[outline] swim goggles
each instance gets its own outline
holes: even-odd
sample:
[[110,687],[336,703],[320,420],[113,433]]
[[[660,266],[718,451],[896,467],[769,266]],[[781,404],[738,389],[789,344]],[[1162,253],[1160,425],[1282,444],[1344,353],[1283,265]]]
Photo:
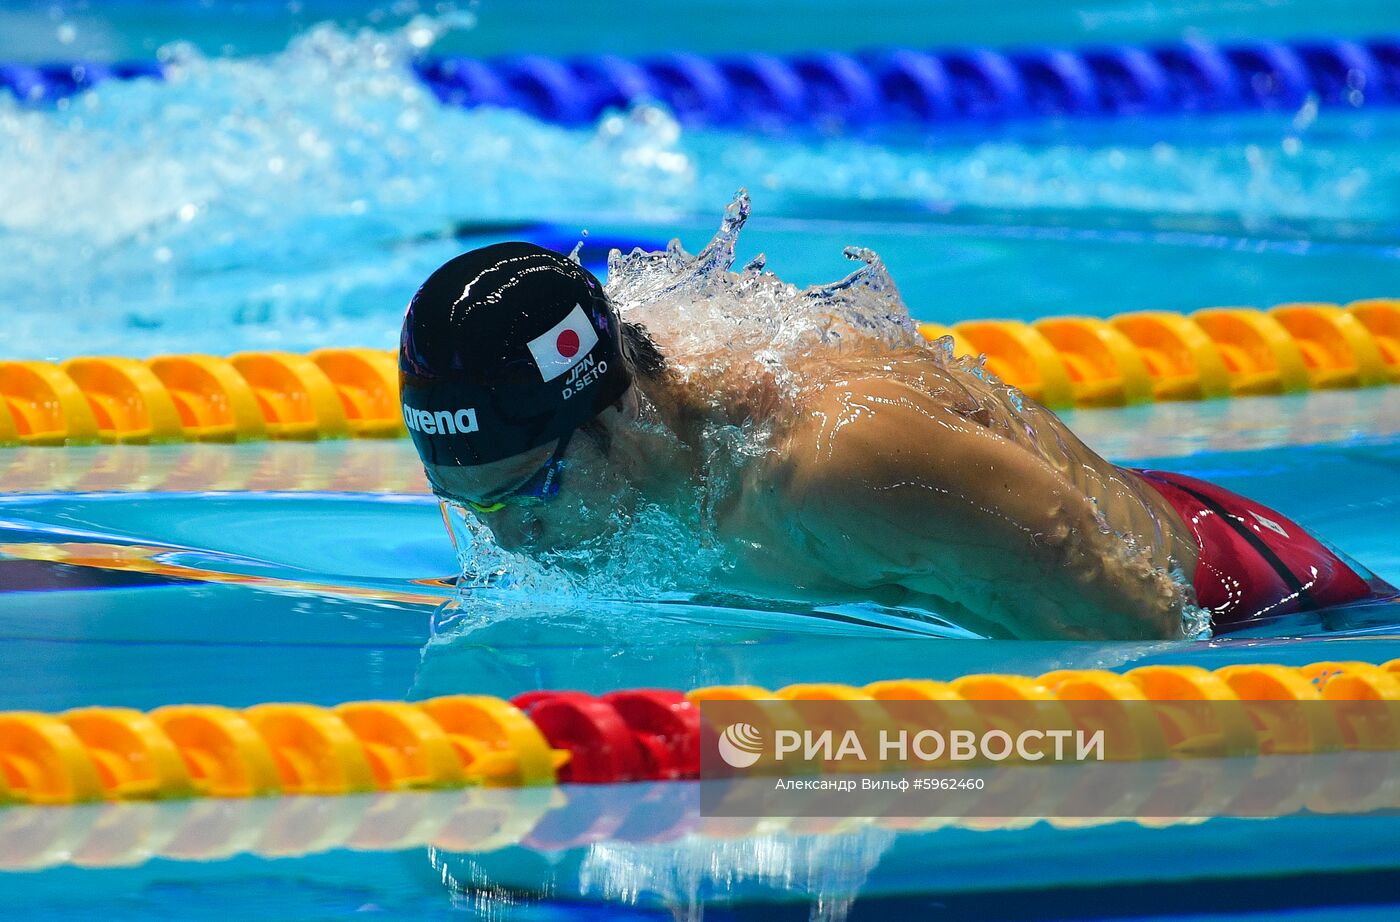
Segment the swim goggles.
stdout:
[[476,512],[486,514],[496,512],[509,506],[522,507],[540,506],[559,493],[564,456],[573,434],[569,432],[560,438],[553,453],[541,468],[524,483],[490,503],[481,503],[471,500],[465,500],[466,504]]

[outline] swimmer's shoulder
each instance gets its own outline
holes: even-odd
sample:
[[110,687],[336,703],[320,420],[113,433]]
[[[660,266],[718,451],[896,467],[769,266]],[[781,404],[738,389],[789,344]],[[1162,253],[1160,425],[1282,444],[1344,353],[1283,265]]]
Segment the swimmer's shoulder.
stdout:
[[972,391],[987,386],[963,372],[950,368],[929,349],[911,348],[886,352],[845,355],[832,358],[816,358],[795,369],[799,378],[809,386],[802,387],[802,396],[807,404],[818,402],[835,388],[856,385],[877,392],[905,395],[916,402],[948,406],[961,410],[981,404]]
[[926,353],[888,357],[858,357],[833,361],[807,375],[805,384],[799,388],[793,408],[791,433],[795,438],[822,441],[825,431],[838,424],[845,432],[878,435],[884,430],[905,428],[911,423],[929,422],[946,411],[965,418],[980,406],[962,382]]
[[902,469],[927,464],[924,450],[929,439],[982,428],[979,423],[968,418],[956,392],[904,374],[891,374],[879,367],[854,367],[826,377],[820,385],[804,388],[772,462],[779,484],[791,494],[807,494],[837,489],[849,493],[859,491],[862,483],[880,483],[899,476]]

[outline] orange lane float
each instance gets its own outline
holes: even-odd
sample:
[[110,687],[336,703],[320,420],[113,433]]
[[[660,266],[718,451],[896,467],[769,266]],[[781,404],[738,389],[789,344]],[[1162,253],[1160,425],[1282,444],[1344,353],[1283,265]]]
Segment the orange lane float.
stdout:
[[[1313,754],[1343,751],[1400,751],[1400,660],[1381,665],[1330,661],[1299,667],[1242,663],[1210,670],[1195,666],[1146,665],[1122,674],[1099,670],[1059,670],[1037,677],[986,673],[949,681],[887,680],[860,687],[827,683],[794,684],[773,692],[754,686],[715,686],[682,692],[660,689],[624,690],[596,696],[574,691],[531,691],[508,701],[486,696],[457,695],[416,702],[351,702],[332,708],[290,703],[264,704],[240,710],[208,705],[170,705],[147,714],[127,708],[88,707],[57,715],[0,711],[0,802],[42,805],[92,801],[252,797],[278,794],[331,795],[476,786],[505,787],[695,778],[699,773],[700,708],[706,701],[789,707],[804,702],[828,702],[840,709],[887,708],[897,722],[896,702],[977,703],[979,718],[994,728],[1025,719],[1026,705],[1048,726],[1071,726],[1086,713],[1114,714],[1084,707],[1091,702],[1120,704],[1135,741],[1114,757],[1138,761],[1279,753]],[[1304,719],[1280,720],[1279,702],[1308,704]]]
[[[1246,307],[1207,308],[1188,315],[1163,311],[1126,312],[1104,319],[1085,316],[1051,317],[1028,323],[1016,320],[968,320],[952,324],[920,323],[919,332],[930,342],[947,337],[954,356],[984,356],[987,371],[1051,408],[1120,406],[1143,402],[1289,393],[1313,389],[1362,388],[1400,381],[1400,299],[1369,299],[1342,305],[1316,302],[1287,303],[1265,310]],[[96,442],[303,440],[399,437],[405,434],[398,397],[396,353],[368,348],[326,348],[304,355],[281,351],[245,352],[226,358],[195,354],[162,356],[142,361],[118,357],[84,357],[57,364],[39,361],[0,361],[0,444],[72,445]]]

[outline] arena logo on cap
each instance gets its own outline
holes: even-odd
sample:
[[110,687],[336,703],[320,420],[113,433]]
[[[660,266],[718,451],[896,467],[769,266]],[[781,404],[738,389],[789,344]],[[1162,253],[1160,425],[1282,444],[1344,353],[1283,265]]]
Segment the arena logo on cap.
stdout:
[[587,356],[598,342],[598,335],[581,306],[576,304],[574,309],[561,321],[545,333],[528,342],[528,347],[544,381],[552,381],[576,366]]
[[475,408],[464,408],[456,410],[431,411],[418,409],[403,402],[402,407],[405,424],[411,430],[431,435],[446,434],[471,434],[479,431]]

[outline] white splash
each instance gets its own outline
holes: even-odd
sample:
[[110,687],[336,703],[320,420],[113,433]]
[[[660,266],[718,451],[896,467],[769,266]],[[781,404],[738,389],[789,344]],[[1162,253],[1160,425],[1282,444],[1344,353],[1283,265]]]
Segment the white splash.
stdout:
[[722,344],[724,355],[753,353],[761,363],[777,368],[788,365],[793,358],[817,348],[838,349],[873,344],[888,348],[917,345],[923,342],[892,278],[874,251],[848,246],[844,255],[863,265],[837,282],[800,289],[765,270],[766,260],[761,254],[735,273],[736,244],[752,208],[747,190],[741,189],[726,210],[718,232],[698,255],[690,256],[675,239],[665,252],[613,253],[609,261],[607,291],[625,318],[642,321],[685,363],[693,363],[696,356],[716,356],[716,346]]

